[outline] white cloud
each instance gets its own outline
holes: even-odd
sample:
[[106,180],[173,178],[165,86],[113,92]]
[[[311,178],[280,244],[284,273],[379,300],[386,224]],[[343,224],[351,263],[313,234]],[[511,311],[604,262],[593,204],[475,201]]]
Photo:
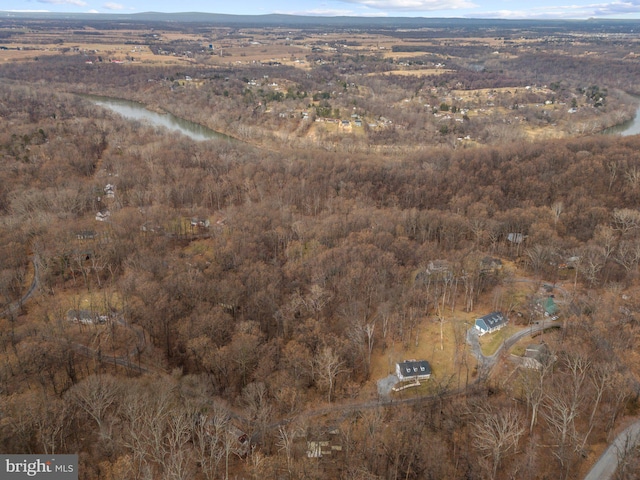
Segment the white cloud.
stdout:
[[81,0],[38,0],[39,3],[43,3],[55,5],[71,5],[78,6],[82,7],[87,5],[87,3]]
[[412,11],[416,12],[425,11],[448,10],[452,10],[470,8],[474,8],[478,6],[471,1],[465,0],[341,0],[344,2],[362,5],[371,8],[382,10],[405,11]]
[[640,13],[640,2],[637,0],[626,2],[613,2],[605,4],[593,5],[594,11],[596,16],[605,16],[622,14],[635,13],[637,14]]
[[[310,9],[311,10],[283,11],[276,11],[275,13],[285,14],[289,15],[310,16],[331,16],[329,17],[338,16],[364,16],[360,13],[356,13],[354,10],[340,9]],[[381,12],[377,12],[369,16],[386,16],[386,14]]]
[[92,10],[87,11],[87,13],[100,13],[99,11],[95,9],[90,9]]
[[106,9],[111,10],[121,10],[125,8],[123,5],[116,3],[111,2],[107,2],[102,6]]
[[585,19],[595,17],[603,17],[627,15],[628,14],[640,14],[640,0],[633,0],[628,2],[615,2],[598,4],[549,6],[520,10],[502,10],[490,12],[476,13],[465,16],[469,17],[490,18],[517,19]]

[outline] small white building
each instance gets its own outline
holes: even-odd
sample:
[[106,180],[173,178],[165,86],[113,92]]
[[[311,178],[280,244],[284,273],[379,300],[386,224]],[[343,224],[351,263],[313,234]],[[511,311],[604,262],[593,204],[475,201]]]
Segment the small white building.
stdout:
[[396,364],[396,375],[400,381],[413,380],[421,380],[428,379],[431,375],[431,368],[429,362],[425,360],[418,361],[414,360],[410,360]]
[[110,213],[108,210],[104,210],[97,213],[95,218],[97,221],[101,221],[104,222],[108,221],[110,217]]

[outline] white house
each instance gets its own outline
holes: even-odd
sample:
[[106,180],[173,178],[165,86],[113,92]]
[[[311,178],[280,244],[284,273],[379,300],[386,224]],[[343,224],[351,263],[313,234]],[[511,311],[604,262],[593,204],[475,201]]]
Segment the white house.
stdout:
[[411,380],[419,380],[428,379],[431,375],[431,368],[429,363],[425,360],[418,361],[414,360],[410,360],[396,364],[396,375],[400,381]]
[[508,320],[502,313],[498,312],[493,312],[475,320],[475,327],[478,331],[480,336],[481,336],[487,333],[491,333],[498,330],[502,328],[506,325]]

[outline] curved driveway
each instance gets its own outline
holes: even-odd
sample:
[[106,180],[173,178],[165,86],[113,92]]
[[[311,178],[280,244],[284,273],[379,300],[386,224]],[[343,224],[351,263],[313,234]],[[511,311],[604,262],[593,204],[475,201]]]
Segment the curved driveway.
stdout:
[[562,322],[557,320],[553,321],[549,320],[535,324],[514,334],[503,342],[493,355],[486,356],[482,353],[479,342],[478,331],[473,327],[467,331],[467,342],[471,347],[471,351],[478,361],[478,379],[486,379],[491,370],[497,361],[500,354],[504,349],[508,349],[524,337],[529,336],[549,328],[557,328],[562,326]]
[[[504,348],[508,349],[524,337],[532,335],[548,328],[561,327],[561,321],[549,321],[535,325],[516,333],[503,342],[494,354],[486,357],[481,351],[477,329],[473,327],[467,331],[467,342],[471,347],[472,354],[478,359],[478,377],[476,382],[480,382],[487,378]],[[614,475],[618,465],[619,454],[630,444],[636,444],[640,439],[640,419],[619,434],[611,445],[606,449],[587,475],[584,480],[610,480]],[[337,410],[352,410],[384,406],[399,405],[405,403],[417,403],[430,397],[406,399],[394,402],[390,399],[388,389],[393,386],[395,375],[391,375],[382,381],[384,385],[378,384],[380,400],[350,405],[336,405],[310,412],[306,412],[306,416],[322,414]],[[105,362],[123,366],[147,374],[149,370],[141,366],[132,364],[129,358],[103,356],[94,350],[78,343],[72,346],[77,352],[90,357],[96,357]],[[30,298],[38,287],[38,263],[32,258],[34,269],[34,278],[29,288],[22,298],[10,305],[0,312],[0,316],[5,316],[19,310],[24,302]],[[280,425],[288,423],[290,419],[278,422],[273,425]],[[524,281],[522,278],[515,281]]]

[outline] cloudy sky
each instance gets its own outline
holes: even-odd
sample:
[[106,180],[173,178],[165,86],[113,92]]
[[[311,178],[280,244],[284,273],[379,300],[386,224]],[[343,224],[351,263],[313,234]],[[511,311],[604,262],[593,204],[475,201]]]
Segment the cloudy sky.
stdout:
[[0,10],[113,13],[131,13],[151,11],[164,12],[202,12],[236,14],[257,14],[280,13],[302,15],[337,16],[390,16],[520,18],[558,19],[613,18],[629,19],[640,18],[640,0],[603,0],[599,4],[591,0],[538,0],[534,2],[519,0],[266,0],[223,1],[219,0],[13,0],[0,0]]

